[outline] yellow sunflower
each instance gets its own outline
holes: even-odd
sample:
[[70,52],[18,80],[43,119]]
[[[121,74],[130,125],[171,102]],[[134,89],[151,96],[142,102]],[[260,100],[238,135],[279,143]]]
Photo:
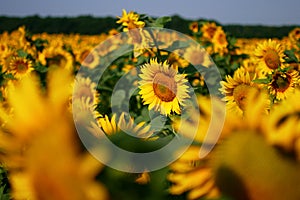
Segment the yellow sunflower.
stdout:
[[296,42],[300,40],[300,28],[298,27],[294,29],[289,33],[289,36],[288,34],[289,38],[292,42]]
[[[190,110],[191,116],[188,120],[183,119],[174,121],[173,124],[174,129],[182,136],[190,138],[192,133],[196,129],[195,143],[188,148],[180,158],[170,165],[171,173],[167,177],[168,180],[173,183],[169,188],[169,192],[174,195],[179,195],[187,192],[187,199],[198,199],[202,197],[211,198],[216,198],[220,197],[220,191],[216,185],[210,164],[211,154],[210,152],[206,158],[200,158],[199,153],[200,153],[201,145],[206,137],[209,136],[209,130],[213,132],[216,130],[211,126],[212,120],[212,102],[217,110],[213,111],[219,114],[214,116],[216,117],[224,115],[224,103],[217,99],[211,100],[209,97],[199,96],[197,100],[200,111],[200,117],[195,110]],[[200,118],[200,121],[195,119]],[[221,121],[217,120],[218,124]]]
[[248,94],[253,90],[257,90],[255,91],[259,92],[259,88],[252,82],[255,78],[255,76],[250,76],[250,73],[244,68],[239,68],[239,69],[235,71],[234,76],[232,77],[228,75],[226,78],[226,81],[221,81],[221,86],[220,91],[226,96],[222,99],[227,102],[227,105],[228,109],[239,115],[242,115],[245,109],[246,103],[245,104]]
[[17,57],[15,57],[11,59],[9,70],[15,77],[20,78],[29,74],[33,69],[32,65],[32,61],[25,58]]
[[212,23],[208,22],[202,25],[204,26],[201,27],[201,31],[203,34],[203,38],[208,39],[206,40],[210,41],[212,40],[217,29],[217,25],[213,22]]
[[299,136],[300,130],[300,106],[299,102],[300,96],[300,92],[297,88],[294,93],[289,97],[285,100],[276,105],[265,122],[269,125],[264,127],[267,139],[270,144],[278,147],[285,152],[295,155],[297,160],[300,161],[300,134]]
[[0,65],[2,65],[2,72],[3,72],[7,71],[10,67],[10,64],[13,58],[17,57],[17,52],[12,49],[7,47],[7,48],[3,49],[5,50],[1,52],[0,59]]
[[[136,124],[135,123],[133,118],[125,119],[125,113],[122,113],[119,118],[117,122],[116,118],[116,114],[113,114],[111,119],[106,115],[97,119],[100,126],[105,133],[105,134],[110,135],[115,134],[121,131],[129,132],[135,134],[135,135],[140,137],[147,138],[153,134],[153,131],[150,130],[150,126],[143,122]],[[100,131],[95,131],[95,129],[94,130],[94,134],[98,135],[101,135],[96,133]],[[93,124],[94,128],[97,128]]]
[[90,48],[85,48],[87,49],[80,50],[80,53],[79,51],[77,55],[76,53],[76,59],[80,62],[82,66],[89,67],[87,68],[93,69],[100,64],[100,58],[97,52],[95,51],[91,51]]
[[141,71],[139,85],[141,97],[146,105],[149,104],[148,108],[149,110],[153,109],[160,112],[161,114],[168,115],[172,112],[179,114],[181,113],[180,105],[183,106],[185,105],[184,100],[189,97],[188,91],[187,80],[183,74],[177,74],[178,71],[169,66],[166,61],[163,63],[158,63],[156,59],[151,59],[150,62],[141,67]]
[[51,46],[45,49],[44,49],[42,53],[41,52],[39,56],[39,60],[42,64],[46,64],[47,63],[49,67],[53,66],[54,67],[58,67],[65,68],[69,70],[73,70],[74,68],[74,60],[72,55],[61,47]]
[[206,49],[202,48],[198,45],[196,46],[192,46],[188,48],[187,49],[184,53],[184,58],[185,58],[191,62],[191,64],[197,66],[197,65],[201,65],[205,67],[209,67],[212,63],[208,54],[205,50]]
[[96,88],[96,83],[92,82],[90,78],[89,77],[85,77],[77,76],[75,80],[74,86],[73,99],[77,99],[79,100],[83,98],[86,99],[88,98],[90,104],[95,105],[98,103],[98,94]]
[[222,27],[217,27],[217,28],[212,39],[213,46],[214,52],[221,54],[219,55],[223,55],[223,54],[228,52],[227,45],[228,47],[228,43],[225,32],[223,31]]
[[260,68],[267,73],[271,72],[274,70],[279,68],[284,61],[283,56],[284,58],[283,50],[284,52],[284,50],[279,42],[270,39],[258,44],[257,48],[255,49],[254,54],[257,60],[257,62]]
[[123,28],[124,26],[123,31],[126,32],[129,30],[137,28],[143,28],[145,26],[145,22],[141,21],[139,21],[139,15],[136,13],[132,11],[131,10],[128,14],[124,8],[122,12],[122,17],[117,17],[120,19],[117,22],[117,23],[122,24]]
[[196,22],[192,22],[189,26],[189,28],[193,33],[197,33],[199,30],[199,26],[197,21],[194,21]]
[[299,79],[300,79],[298,71],[294,70],[288,70],[287,72],[283,72],[277,71],[272,75],[272,80],[268,86],[269,92],[277,98],[275,99],[281,100],[292,94],[294,91],[295,87],[299,85]]
[[170,65],[176,69],[178,69],[178,67],[184,68],[188,66],[189,64],[189,62],[183,58],[181,57],[176,53],[172,52],[173,53],[169,54],[168,59],[168,63],[169,61]]

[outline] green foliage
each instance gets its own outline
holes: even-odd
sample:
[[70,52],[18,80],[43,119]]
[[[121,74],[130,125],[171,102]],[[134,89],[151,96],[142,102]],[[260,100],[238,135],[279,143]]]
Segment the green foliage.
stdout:
[[11,199],[10,196],[10,185],[7,177],[7,173],[6,169],[2,166],[0,166],[0,200],[7,200]]

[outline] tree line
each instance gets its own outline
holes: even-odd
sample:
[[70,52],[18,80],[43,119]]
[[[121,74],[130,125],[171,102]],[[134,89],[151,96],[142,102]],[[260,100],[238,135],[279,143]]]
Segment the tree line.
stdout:
[[[0,16],[0,33],[6,31],[10,32],[17,29],[20,26],[25,25],[28,30],[32,33],[66,33],[64,34],[76,33],[90,35],[94,35],[102,33],[106,33],[113,28],[116,28],[120,25],[116,24],[117,19],[113,17],[96,17],[90,16],[68,17],[42,17],[35,15],[36,16],[20,17],[14,17]],[[238,38],[281,38],[288,35],[289,32],[298,25],[280,26],[274,26],[252,25],[223,25],[225,31]],[[173,15],[171,21],[166,24],[166,28],[172,29],[184,33],[190,33],[189,24],[194,20],[185,19],[177,15]],[[200,19],[196,21],[207,21],[204,19]]]

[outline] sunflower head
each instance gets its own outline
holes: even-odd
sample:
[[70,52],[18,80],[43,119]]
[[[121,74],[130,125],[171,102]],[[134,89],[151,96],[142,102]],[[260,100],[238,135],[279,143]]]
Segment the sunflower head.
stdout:
[[193,33],[197,33],[199,31],[199,27],[198,22],[194,21],[196,22],[192,22],[189,26],[189,28]]
[[139,21],[139,14],[135,13],[136,12],[130,11],[128,14],[123,8],[122,17],[117,17],[120,19],[116,22],[123,25],[122,26],[125,28],[123,29],[126,33],[129,30],[137,28],[143,28],[145,26],[145,22],[141,21]]
[[217,28],[216,24],[213,22],[211,23],[206,23],[201,27],[201,31],[203,34],[203,38],[207,39],[207,40],[211,41],[214,36],[215,32],[216,32]]
[[280,67],[284,60],[283,59],[284,54],[283,53],[283,49],[280,43],[276,41],[269,39],[271,40],[264,41],[264,42],[259,44],[255,50],[254,53],[257,59],[257,61],[259,65],[263,71],[270,72]]
[[221,54],[222,55],[228,51],[227,48],[228,43],[225,32],[224,31],[222,28],[223,27],[217,27],[216,32],[215,31],[214,35],[212,39],[212,42],[214,47],[214,51]]
[[33,69],[32,65],[32,61],[24,58],[19,57],[15,57],[11,60],[10,64],[10,68],[9,71],[10,71],[17,77],[21,77],[30,73]]
[[268,87],[270,91],[270,93],[276,97],[279,100],[286,98],[289,94],[293,93],[295,86],[299,85],[299,74],[297,71],[293,70],[290,70],[286,72],[278,71],[275,72],[272,77],[272,80]]
[[170,114],[173,111],[178,114],[181,112],[179,105],[184,105],[184,99],[189,97],[188,90],[188,86],[186,85],[187,79],[185,79],[185,75],[177,74],[177,70],[169,66],[167,63],[168,62],[160,63],[153,59],[149,64],[145,64],[141,69],[142,74],[138,75],[142,78],[139,82],[140,93],[143,100],[144,100],[144,104],[149,104],[149,110],[152,109],[156,110],[166,115]]
[[85,49],[81,51],[78,55],[78,57],[77,55],[79,61],[82,65],[91,69],[94,69],[100,62],[99,55],[94,51],[89,50],[91,49]]

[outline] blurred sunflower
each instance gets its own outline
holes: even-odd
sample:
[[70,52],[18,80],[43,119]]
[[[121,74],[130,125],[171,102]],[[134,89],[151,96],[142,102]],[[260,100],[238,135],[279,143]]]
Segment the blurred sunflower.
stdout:
[[1,52],[0,59],[0,65],[2,65],[2,72],[4,72],[8,70],[10,68],[10,64],[13,58],[17,57],[17,55],[16,51],[12,49],[7,47],[7,48],[3,49],[5,50]]
[[228,43],[225,32],[223,31],[222,27],[218,26],[216,30],[212,39],[213,46],[214,52],[219,53],[221,55],[228,52],[227,45],[228,47]]
[[43,65],[47,65],[46,64],[50,67],[52,66],[56,67],[65,68],[69,70],[73,70],[74,66],[74,60],[72,54],[62,48],[63,47],[57,46],[59,47],[54,46],[50,46],[50,47],[44,49],[42,53],[39,54],[39,60]]
[[196,66],[201,65],[205,67],[209,67],[212,63],[210,59],[209,55],[205,50],[205,49],[200,47],[200,45],[196,45],[198,46],[192,46],[188,48],[187,49],[184,53],[184,58],[191,62],[192,65]]
[[267,73],[271,72],[274,70],[279,68],[284,61],[283,57],[284,57],[283,51],[284,51],[281,44],[278,42],[270,39],[258,44],[254,52],[255,57],[256,55],[257,62],[262,71],[264,71]]
[[214,37],[215,33],[217,30],[217,25],[213,22],[209,23],[211,22],[206,22],[208,23],[204,23],[201,28],[200,30],[201,30],[203,38],[207,39],[208,41],[212,41],[213,37]]
[[189,64],[189,62],[183,58],[181,57],[176,53],[172,52],[173,53],[169,54],[168,59],[168,61],[173,68],[178,69],[178,67],[183,68],[187,67]]
[[[209,134],[215,135],[214,131],[216,131],[212,125],[211,127],[212,119],[212,112],[219,113],[214,117],[224,116],[224,103],[217,99],[211,100],[209,97],[199,96],[197,100],[200,111],[200,116],[196,115],[199,114],[194,110],[190,110],[190,117],[188,120],[184,119],[174,121],[173,124],[174,129],[182,136],[189,138],[194,129],[198,130],[194,139],[195,143],[189,147],[179,159],[170,165],[171,171],[167,178],[171,182],[173,183],[169,189],[169,192],[174,195],[179,195],[187,192],[187,199],[198,199],[203,197],[210,198],[217,198],[221,195],[219,190],[216,185],[210,164],[211,154],[210,152],[205,158],[200,158],[199,154],[202,144],[206,137],[210,137]],[[213,112],[212,107],[213,103],[216,109]],[[219,126],[223,126],[220,124],[213,124]],[[208,139],[208,143],[213,142]],[[195,120],[200,117],[199,121]],[[220,123],[219,119],[217,123]]]
[[190,23],[189,28],[193,33],[197,33],[199,30],[199,25],[197,21]]
[[284,101],[281,102],[275,106],[272,110],[269,117],[267,118],[266,123],[269,125],[264,127],[267,140],[270,144],[279,148],[285,152],[289,154],[294,156],[300,162],[300,122],[299,124],[300,118],[300,105],[298,102],[300,98],[300,92],[297,88],[294,93]]
[[295,70],[289,70],[286,72],[276,71],[272,76],[272,80],[268,86],[269,91],[270,89],[270,94],[274,95],[277,98],[275,99],[281,100],[292,94],[294,91],[295,87],[299,85],[299,81],[300,77],[299,76],[299,72]]
[[289,38],[292,42],[296,42],[300,40],[300,28],[298,27],[294,29],[289,33],[289,36],[288,34]]
[[9,72],[11,72],[16,78],[20,78],[25,76],[29,74],[33,69],[33,66],[32,61],[25,58],[18,57],[14,57],[13,59],[12,57],[9,68]]
[[[226,118],[218,140],[215,146],[205,158],[199,156],[200,148],[205,149],[211,145],[210,139],[215,136],[216,127],[220,126],[219,121],[215,119],[218,124],[212,124],[213,111],[217,114],[213,117],[219,117],[225,114],[220,100],[216,99],[212,103],[209,98],[200,96],[198,99],[201,120],[196,123],[199,116],[192,114],[188,120],[179,121],[175,121],[175,128],[180,123],[181,128],[179,134],[188,137],[193,128],[197,127],[197,134],[195,138],[195,142],[189,148],[178,160],[170,165],[171,171],[167,178],[173,183],[169,190],[170,193],[176,195],[187,193],[187,199],[217,199],[224,195],[238,199],[259,199],[263,196],[266,197],[275,196],[270,192],[269,187],[264,187],[265,184],[270,182],[271,177],[265,172],[270,168],[274,167],[272,161],[267,167],[263,161],[264,157],[258,155],[261,151],[266,152],[269,160],[273,159],[274,154],[268,153],[273,149],[261,140],[263,140],[262,127],[265,126],[264,120],[267,114],[262,112],[265,106],[265,99],[268,98],[266,94],[258,94],[254,91],[251,91],[246,101],[245,107],[246,113],[244,116],[239,116],[232,113],[226,113]],[[257,180],[253,175],[254,172],[261,175]],[[213,110],[212,105],[219,109]],[[271,174],[276,173],[276,170],[272,170]],[[281,187],[280,182],[275,187]],[[274,184],[270,184],[270,188],[274,187]],[[255,192],[262,191],[259,195]],[[280,162],[276,160],[276,166]],[[250,162],[255,159],[257,162]],[[254,182],[257,184],[255,188]],[[281,167],[280,171],[283,172]]]
[[78,60],[81,64],[83,66],[87,67],[91,69],[93,69],[100,64],[100,57],[96,51],[90,50],[90,48],[86,48],[88,49],[80,49],[80,53],[79,51],[76,55],[76,60]]
[[169,66],[166,61],[163,63],[158,63],[156,59],[151,59],[150,62],[141,67],[141,74],[139,74],[141,79],[139,82],[140,93],[145,105],[146,104],[149,104],[148,108],[149,110],[153,109],[160,112],[161,114],[168,115],[172,112],[179,114],[181,113],[180,105],[184,107],[184,100],[189,97],[188,91],[187,80],[183,74],[177,74],[178,71]]
[[83,98],[86,99],[88,98],[90,104],[95,105],[97,104],[99,99],[98,97],[98,93],[96,89],[96,83],[92,82],[90,78],[89,77],[85,77],[77,76],[75,80],[74,85],[73,100],[74,100],[78,99],[79,100]]
[[72,118],[67,106],[72,91],[70,86],[73,80],[69,71],[65,69],[52,69],[48,71],[47,81],[48,85],[46,94],[41,91],[39,80],[34,76],[27,76],[22,79],[15,82],[8,87],[8,92],[7,105],[12,109],[7,109],[3,106],[0,110],[0,117],[5,123],[0,133],[0,146],[2,155],[1,162],[4,162],[9,171],[9,178],[12,190],[12,199],[19,199],[103,199],[107,199],[107,191],[101,184],[95,181],[95,177],[103,166],[87,154],[80,152],[80,146],[77,140]]

